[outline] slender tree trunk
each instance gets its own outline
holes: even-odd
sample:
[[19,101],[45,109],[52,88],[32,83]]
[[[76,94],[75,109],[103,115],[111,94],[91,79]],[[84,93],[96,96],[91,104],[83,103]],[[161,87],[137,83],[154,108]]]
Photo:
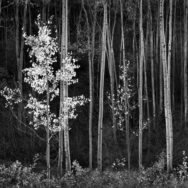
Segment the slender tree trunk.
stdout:
[[139,24],[140,42],[140,48],[139,65],[139,95],[138,93],[139,100],[138,98],[139,104],[139,169],[143,168],[142,167],[142,140],[143,134],[142,136],[143,122],[143,72],[144,54],[144,46],[143,33],[143,29],[142,8],[142,0],[140,0],[140,15]]
[[[124,110],[125,108],[125,117],[126,133],[126,138],[127,152],[128,168],[129,172],[130,170],[130,155],[131,157],[130,148],[130,139],[129,130],[130,132],[129,127],[129,109],[128,98],[126,94],[125,104],[123,105],[125,105]],[[124,70],[126,70],[125,57],[125,45],[124,30],[123,13],[123,9],[122,0],[120,0],[121,17],[121,25],[122,39],[122,43],[123,59],[123,66]],[[128,84],[127,75],[128,74],[124,75],[124,92],[127,93],[128,91],[127,92],[128,88]]]
[[[89,49],[88,53],[89,67],[89,94],[90,98],[89,115],[89,165],[90,171],[92,168],[92,136],[92,125],[93,109],[93,73],[93,67],[92,56],[93,56],[92,52],[94,53],[93,49],[92,51],[92,47],[94,44],[93,45],[91,44],[90,27],[89,23],[88,16],[86,9],[85,10],[84,0],[82,0],[82,6],[85,14],[87,27],[87,41]],[[94,12],[94,21],[95,23],[96,12]],[[95,35],[95,31],[91,34]]]
[[102,54],[101,61],[100,78],[100,85],[99,102],[99,111],[98,128],[98,140],[97,157],[97,166],[99,170],[102,170],[102,141],[103,123],[103,109],[104,87],[104,77],[105,69],[106,51],[106,43],[107,25],[107,2],[104,0],[103,3],[104,12],[103,21],[102,41]]
[[164,0],[160,0],[160,39],[162,58],[163,68],[164,88],[164,102],[165,116],[166,128],[166,132],[167,158],[167,170],[169,173],[171,169],[172,171],[172,166],[173,142],[173,138],[172,121],[171,102],[171,98],[170,81],[170,77],[171,57],[171,53],[172,33],[172,0],[170,0],[170,8],[169,23],[168,49],[168,53],[167,55],[166,46],[166,39],[164,29]]
[[[68,84],[65,82],[61,81],[60,86],[60,115],[61,119],[60,123],[59,142],[59,159],[58,163],[59,167],[60,175],[62,175],[62,171],[63,153],[63,138],[64,140],[65,159],[65,163],[66,171],[70,171],[71,169],[70,147],[69,142],[69,133],[68,118],[68,114],[66,102],[65,102],[68,96]],[[67,57],[68,47],[68,0],[62,0],[62,28],[61,47],[61,69],[63,72],[65,67],[64,64],[66,63],[65,58]]]
[[109,27],[111,26],[108,26],[107,39],[107,44],[108,48],[107,53],[108,63],[110,79],[110,87],[111,95],[112,113],[113,130],[113,137],[115,145],[117,146],[117,143],[116,128],[117,130],[116,125],[116,121],[114,108],[115,106],[113,98],[114,94],[114,82],[115,78],[114,80],[115,72],[114,74],[115,70],[114,71],[115,67],[115,61],[113,47],[113,35],[112,37],[110,33],[110,29]]
[[[23,51],[24,45],[24,39],[22,35],[21,35],[21,37],[19,36],[20,30],[19,12],[19,2],[20,1],[16,0],[16,10],[15,14],[16,30],[16,39],[15,37],[16,43],[16,58],[17,62],[18,80],[18,86],[20,90],[21,94],[21,98],[22,96],[22,74],[23,64],[24,58],[23,60],[24,54],[24,49]],[[27,10],[28,0],[26,0],[25,3],[24,7],[23,24],[23,30],[22,34],[25,32],[26,24],[26,20]],[[19,103],[18,106],[18,119],[20,120],[19,123],[19,127],[21,127],[22,117],[22,103]]]
[[150,49],[151,65],[151,75],[152,91],[152,101],[153,111],[152,109],[153,116],[154,128],[155,126],[156,110],[156,106],[155,99],[156,101],[155,92],[155,83],[154,79],[155,79],[154,69],[154,65],[153,50],[153,32],[151,29],[150,38]]
[[[46,79],[47,85],[47,89],[46,87],[47,91],[47,110],[46,108],[47,116],[46,114],[47,118],[47,122],[46,133],[46,154],[47,170],[47,176],[49,180],[50,178],[50,170],[51,172],[50,167],[50,139],[49,128],[50,124],[49,126],[50,122],[49,117],[49,103],[50,99],[49,92],[48,75],[47,76],[47,81]],[[47,74],[47,69],[46,72]]]
[[184,74],[184,80],[183,78],[184,82],[184,123],[186,128],[188,124],[188,85],[187,72],[188,74],[187,69],[187,51],[188,47],[187,49],[188,38],[187,40],[188,34],[188,1],[186,0],[184,0],[184,72],[183,76]]
[[172,79],[172,108],[173,106],[172,110],[174,110],[175,106],[175,79],[176,69],[175,71],[176,67],[176,61],[177,47],[176,42],[177,44],[176,39],[177,38],[176,35],[177,35],[176,32],[177,32],[176,29],[177,25],[176,24],[176,6],[177,2],[178,1],[174,0],[174,12],[173,27],[173,45],[174,43],[172,51],[173,58],[172,56],[172,77],[171,75]]
[[[19,0],[16,0],[16,10],[15,15],[16,31],[16,44],[15,42],[16,46],[16,59],[17,63],[18,79],[18,86],[20,90],[21,94],[22,97],[22,71],[21,73],[22,68],[22,64],[20,60],[20,42],[19,31],[20,33],[19,28],[20,28],[19,13]],[[18,105],[18,118],[21,122],[22,120],[22,105],[20,102]],[[19,127],[21,127],[21,123],[19,123]]]

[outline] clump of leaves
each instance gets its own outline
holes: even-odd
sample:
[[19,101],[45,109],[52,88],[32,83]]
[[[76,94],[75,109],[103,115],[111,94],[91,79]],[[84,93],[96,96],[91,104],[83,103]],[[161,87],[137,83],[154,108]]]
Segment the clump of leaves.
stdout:
[[112,169],[115,170],[124,170],[126,167],[126,159],[124,158],[120,158],[122,159],[115,159],[115,160],[112,164]]
[[177,174],[179,181],[180,184],[183,184],[188,178],[188,169],[187,158],[188,158],[185,151],[182,152],[183,155],[182,164],[180,164],[176,170],[177,170]]

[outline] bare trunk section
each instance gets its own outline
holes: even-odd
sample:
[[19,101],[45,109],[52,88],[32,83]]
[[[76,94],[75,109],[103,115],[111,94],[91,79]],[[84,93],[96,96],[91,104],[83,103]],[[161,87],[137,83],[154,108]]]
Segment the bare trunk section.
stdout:
[[[47,116],[46,114],[47,118],[47,122],[46,133],[46,154],[47,170],[47,178],[50,179],[50,170],[51,172],[50,167],[50,135],[49,130],[50,122],[49,117],[50,119],[49,114],[49,104],[50,100],[49,91],[48,74],[47,76],[47,80],[46,78],[47,86],[46,90],[47,92],[47,99],[46,97],[47,101],[47,110],[46,108]],[[47,74],[47,69],[46,72]]]
[[143,72],[144,54],[144,47],[143,32],[143,28],[142,7],[142,0],[140,0],[140,12],[139,25],[140,41],[140,45],[139,62],[139,92],[138,96],[139,106],[139,169],[143,168],[142,167],[142,146],[143,128]]
[[166,147],[167,155],[167,172],[171,172],[169,171],[172,170],[172,166],[173,142],[173,138],[172,121],[171,102],[171,94],[170,85],[171,59],[171,53],[172,33],[172,0],[170,0],[170,9],[169,22],[168,45],[168,53],[167,55],[166,44],[166,39],[164,29],[164,0],[160,0],[160,36],[161,52],[163,68],[164,88],[164,106],[165,112],[166,132],[166,143],[167,149]]
[[[125,102],[124,106],[125,104],[125,118],[126,134],[126,139],[127,153],[128,167],[129,172],[130,170],[130,155],[131,157],[130,148],[130,139],[129,130],[130,132],[129,127],[129,104],[127,95],[125,95],[126,97]],[[123,59],[123,66],[124,70],[126,69],[125,56],[125,45],[124,30],[123,13],[123,7],[122,0],[120,0],[121,17],[121,22],[122,42]],[[124,75],[124,92],[127,93],[128,87],[128,80],[127,75]]]
[[94,23],[92,35],[92,39],[91,41],[90,31],[90,27],[89,23],[88,14],[85,8],[84,1],[85,0],[82,0],[82,6],[86,17],[87,31],[87,41],[89,49],[88,53],[89,67],[89,94],[90,98],[89,115],[89,167],[92,171],[92,164],[93,162],[92,157],[93,153],[92,135],[92,126],[93,108],[93,87],[94,83],[93,74],[93,64],[94,52],[95,34],[96,16],[96,10],[95,8],[94,15]]
[[184,77],[183,79],[184,81],[184,123],[186,128],[188,124],[188,87],[187,70],[187,51],[188,47],[187,49],[188,38],[187,40],[188,34],[188,1],[186,0],[184,0],[184,75],[183,73]]
[[111,26],[108,26],[107,39],[107,45],[108,49],[107,51],[108,63],[110,78],[110,86],[111,96],[112,112],[113,130],[113,137],[115,145],[117,146],[117,142],[116,129],[117,129],[116,124],[116,120],[115,116],[114,107],[115,107],[113,98],[114,94],[114,85],[115,69],[114,71],[115,67],[115,60],[113,46],[113,31],[112,33],[112,37],[110,33],[110,29],[109,27]]
[[[19,19],[19,2],[20,1],[16,0],[16,9],[15,16],[16,32],[16,36],[15,40],[16,46],[16,57],[17,63],[18,81],[18,86],[20,90],[21,96],[22,98],[22,74],[23,64],[24,50],[23,52],[24,44],[24,40],[23,36],[22,36],[25,31],[26,24],[26,20],[27,10],[28,0],[25,1],[24,9],[23,22],[23,31],[21,37],[21,39],[19,35],[20,31],[20,24],[21,26]],[[19,123],[19,127],[21,127],[22,117],[22,103],[19,103],[18,106],[18,119],[20,120]]]
[[100,85],[99,102],[99,111],[98,128],[98,140],[97,157],[97,166],[100,171],[102,170],[102,141],[103,123],[103,109],[104,87],[104,79],[105,69],[106,51],[106,43],[107,25],[107,2],[105,1],[103,1],[104,14],[103,18],[103,22],[102,39],[102,54],[101,61],[100,78]]

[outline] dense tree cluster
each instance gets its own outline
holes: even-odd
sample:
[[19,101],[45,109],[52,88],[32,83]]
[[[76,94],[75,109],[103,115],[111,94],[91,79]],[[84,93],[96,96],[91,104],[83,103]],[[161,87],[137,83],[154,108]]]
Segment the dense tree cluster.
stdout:
[[[54,166],[58,166],[58,171],[62,175],[62,169],[71,170],[71,162],[75,159],[82,165],[91,169],[96,167],[101,170],[111,165],[115,159],[125,158],[129,170],[134,167],[150,166],[161,152],[165,152],[166,158],[167,172],[171,171],[174,165],[178,164],[183,150],[188,151],[187,145],[188,109],[188,80],[187,76],[188,44],[187,36],[188,28],[188,1],[168,0],[95,0],[69,0],[0,0],[0,87],[1,91],[0,104],[0,152],[0,160],[13,160],[18,159],[26,163],[30,162],[36,153],[40,153],[41,165],[45,160],[47,154],[48,166],[50,170],[50,163]],[[45,97],[45,107],[34,120],[28,108],[24,108],[25,100],[30,104]],[[79,101],[85,99],[81,94],[90,100],[85,105],[77,107],[68,105],[77,110],[77,119],[69,118],[70,110],[66,109],[67,101],[74,102],[78,99],[73,96],[80,96]],[[8,101],[15,108],[5,108],[5,95],[9,99],[12,91],[7,88],[15,89],[23,102]],[[61,127],[50,138],[49,131],[51,124],[50,116],[51,112],[55,116],[60,117],[57,121]],[[36,131],[35,126],[41,119],[46,120]],[[39,14],[41,15],[41,25],[35,23]],[[45,147],[46,141],[45,133],[47,136],[47,143],[50,143],[51,149]],[[32,94],[33,98],[25,99]],[[76,76],[76,80],[71,79]]]

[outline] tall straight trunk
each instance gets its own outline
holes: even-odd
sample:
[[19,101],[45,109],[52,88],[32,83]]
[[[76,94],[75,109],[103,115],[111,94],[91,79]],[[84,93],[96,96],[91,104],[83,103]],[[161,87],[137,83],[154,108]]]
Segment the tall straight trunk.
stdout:
[[184,39],[183,26],[184,23],[180,22],[180,32],[181,30],[180,35],[180,52],[181,56],[180,54],[181,70],[181,82],[180,80],[181,88],[181,116],[180,114],[181,118],[180,116],[181,120],[182,130],[186,127],[183,126],[185,125],[184,122],[184,87],[183,89],[184,81],[183,83],[184,77],[184,41],[183,43]]
[[[129,130],[130,132],[129,127],[129,110],[128,97],[129,96],[125,95],[126,99],[125,97],[125,102],[124,106],[125,104],[124,110],[125,108],[125,118],[126,134],[126,139],[127,153],[128,167],[129,172],[130,170],[130,155],[131,157],[130,148],[130,139]],[[123,59],[123,66],[124,70],[126,69],[125,58],[125,45],[124,30],[123,13],[123,9],[122,0],[120,0],[121,19],[121,23],[122,43]],[[124,75],[124,92],[127,93],[128,87],[128,80],[127,75]]]
[[[16,58],[17,64],[18,80],[18,86],[20,90],[21,96],[22,94],[22,72],[19,70],[23,70],[22,69],[21,63],[19,55],[20,51],[20,42],[19,31],[20,33],[19,28],[20,28],[19,13],[19,0],[16,0],[16,7],[15,16],[16,32],[16,36],[15,40],[16,48]],[[22,105],[20,102],[18,105],[18,118],[21,122],[22,120]],[[19,127],[21,127],[21,123],[19,123]]]
[[187,49],[188,38],[187,40],[188,34],[188,1],[186,0],[184,0],[184,72],[183,76],[184,74],[184,80],[183,78],[184,82],[184,121],[186,128],[188,124],[188,87],[187,66],[187,51],[188,47]]
[[144,54],[144,47],[143,32],[143,28],[142,7],[142,0],[140,0],[140,8],[139,6],[140,13],[139,24],[140,42],[139,62],[139,91],[138,95],[139,109],[139,169],[143,168],[142,167],[142,141],[143,133],[142,135],[143,123],[143,72]]
[[171,75],[170,77],[171,67],[171,53],[172,33],[172,0],[169,1],[170,5],[169,24],[168,32],[169,30],[168,37],[168,55],[167,53],[166,38],[164,30],[164,0],[160,0],[160,36],[161,52],[163,68],[164,88],[164,106],[165,112],[166,132],[166,143],[167,149],[166,147],[167,155],[167,172],[171,172],[169,171],[172,170],[173,148],[173,138],[172,121],[171,102],[171,98],[170,81]]
[[[46,79],[47,85],[47,89],[46,87],[47,93],[47,108],[46,110],[47,114],[46,112],[47,120],[46,135],[46,154],[47,170],[47,178],[50,179],[50,137],[49,130],[50,122],[49,117],[50,119],[49,114],[49,104],[50,100],[49,91],[48,74],[47,77],[47,81]],[[46,71],[47,73],[47,70]]]
[[[93,108],[93,74],[93,61],[92,57],[94,57],[93,52],[94,54],[94,46],[95,38],[93,38],[95,36],[95,32],[96,16],[96,11],[95,9],[94,16],[94,28],[92,33],[92,37],[93,40],[91,41],[90,31],[90,27],[89,23],[88,14],[85,8],[84,1],[85,0],[82,0],[82,6],[85,14],[87,27],[87,41],[89,49],[88,53],[89,67],[89,94],[90,98],[89,115],[89,168],[92,169],[92,158],[93,152],[92,147],[93,149],[92,142],[92,126]],[[92,45],[91,43],[92,41]]]
[[152,112],[153,116],[154,128],[155,126],[156,110],[156,106],[155,99],[156,101],[155,92],[155,83],[154,78],[155,80],[154,68],[154,64],[153,49],[154,49],[153,44],[153,32],[151,29],[150,38],[150,49],[151,65],[151,76],[152,92],[152,105],[153,109]]
[[[151,77],[152,83],[151,81],[152,89],[152,102],[153,112],[155,111],[155,107],[154,86],[154,79],[153,62],[153,38],[152,23],[152,19],[151,8],[150,1],[148,0],[148,13],[147,28],[147,32],[146,43],[148,46],[149,47],[145,49],[148,51],[146,58],[146,61],[148,56],[150,58],[151,66]],[[147,156],[148,160],[150,156],[151,136],[151,129],[149,107],[149,102],[148,98],[149,98],[148,94],[148,90],[146,86],[147,86],[147,73],[146,69],[147,67],[147,63],[145,63],[145,72],[144,70],[145,78],[146,92],[147,108],[147,120],[149,124],[148,129],[148,147]],[[153,116],[153,121],[154,119],[154,114]],[[155,122],[154,120],[153,122]]]
[[172,95],[172,108],[173,106],[172,110],[174,110],[175,106],[175,79],[176,69],[175,71],[176,65],[176,58],[177,50],[176,37],[177,39],[176,34],[177,36],[176,31],[177,33],[176,26],[176,8],[177,2],[178,1],[174,0],[174,12],[173,27],[173,42],[174,46],[173,44],[172,54],[173,58],[172,56],[172,76],[171,74],[172,80],[172,93],[171,91]]
[[[60,175],[62,175],[63,152],[63,138],[64,140],[65,159],[65,163],[66,171],[70,171],[71,169],[70,147],[69,142],[69,133],[68,118],[68,114],[67,107],[65,102],[68,96],[68,85],[66,82],[62,81],[61,80],[60,87],[60,116],[61,118],[60,123],[59,142],[59,159],[58,163],[60,172]],[[64,61],[68,54],[67,55],[68,51],[68,0],[62,0],[62,28],[61,47],[61,62],[60,66],[62,71],[64,71],[66,61]]]
[[[21,35],[21,37],[19,36],[20,30],[19,10],[19,0],[16,0],[16,7],[15,16],[16,32],[16,36],[15,40],[16,46],[16,57],[17,63],[18,81],[18,86],[21,93],[21,98],[22,96],[22,74],[23,64],[24,50],[23,52],[24,44],[24,39],[22,35]],[[25,3],[24,7],[23,24],[23,32],[22,34],[25,32],[26,22],[26,18],[27,10],[28,0],[26,0]],[[18,119],[20,120],[19,123],[19,127],[21,127],[22,117],[22,103],[19,103],[18,106]]]
[[107,26],[107,2],[104,0],[103,3],[104,15],[103,16],[103,22],[102,39],[102,53],[101,60],[100,77],[100,85],[99,102],[99,111],[98,128],[98,140],[97,157],[97,166],[99,170],[102,170],[102,141],[103,123],[103,109],[104,87],[104,79],[105,69],[106,51],[106,44]]
[[[157,61],[159,62],[159,107],[158,110],[159,108],[159,113],[160,115],[163,111],[163,71],[161,55],[161,48],[159,48],[159,52],[158,50],[159,53]],[[157,34],[159,35],[156,35],[156,40],[158,45],[158,40],[160,38],[159,34],[160,36],[160,17],[161,16],[158,16],[157,24],[158,28],[157,29]],[[158,1],[158,7],[160,7],[160,1]],[[161,14],[160,13],[160,8],[158,14],[159,15]],[[160,46],[160,43],[159,45]]]

